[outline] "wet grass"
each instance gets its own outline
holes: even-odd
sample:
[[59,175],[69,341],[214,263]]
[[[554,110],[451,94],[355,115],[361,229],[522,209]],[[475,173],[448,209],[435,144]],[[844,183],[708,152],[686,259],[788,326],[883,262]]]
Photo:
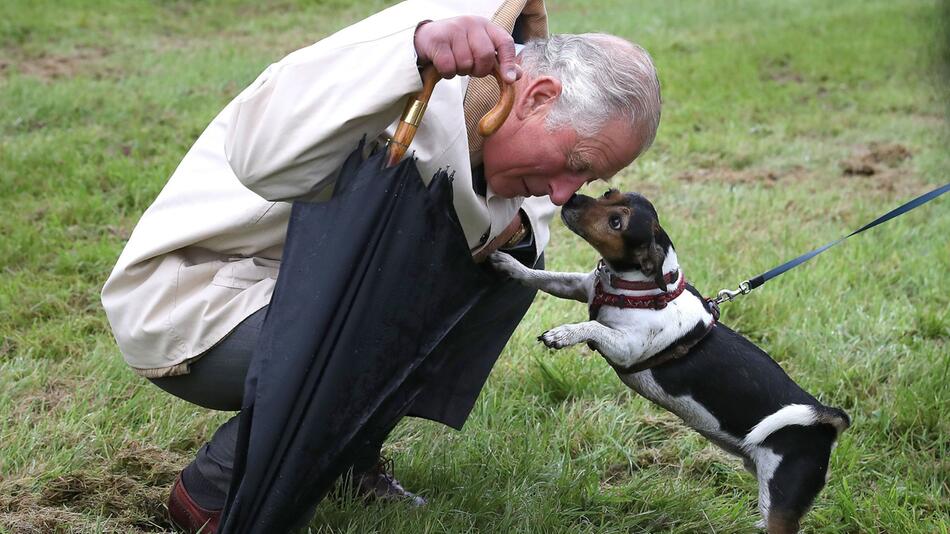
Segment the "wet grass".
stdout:
[[[175,474],[228,414],[209,412],[174,399],[128,371],[117,353],[97,295],[129,232],[192,142],[218,110],[268,63],[384,6],[385,2],[159,2],[11,0],[0,22],[0,384],[0,532],[150,532],[168,529],[162,504]],[[652,150],[614,182],[621,188],[641,191],[654,201],[692,282],[709,294],[849,232],[905,200],[948,181],[947,7],[931,1],[841,1],[619,2],[551,3],[549,11],[554,31],[606,31],[629,37],[651,50],[660,71],[665,105],[660,133]],[[586,318],[586,309],[541,295],[516,333],[461,434],[424,421],[409,421],[397,428],[389,446],[400,480],[432,500],[424,510],[349,502],[321,504],[312,529],[321,532],[745,532],[754,530],[756,483],[731,459],[624,387],[599,357],[580,347],[552,354],[536,343],[535,336],[554,325]],[[942,199],[835,248],[724,309],[724,320],[767,349],[796,380],[826,403],[846,409],[855,420],[833,455],[831,480],[804,525],[809,532],[950,532],[950,424],[945,414],[950,374],[950,199]],[[596,256],[556,221],[547,264],[556,271],[592,268]]]

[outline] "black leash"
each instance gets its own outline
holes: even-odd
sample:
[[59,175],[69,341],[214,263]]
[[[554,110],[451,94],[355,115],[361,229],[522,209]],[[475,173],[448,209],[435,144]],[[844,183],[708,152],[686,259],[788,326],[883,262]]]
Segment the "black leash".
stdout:
[[747,294],[764,283],[809,260],[813,257],[838,244],[846,239],[903,214],[928,202],[950,190],[950,182],[930,192],[920,196],[896,208],[847,235],[789,261],[760,275],[740,283],[737,290],[724,289],[719,292],[716,298],[707,300],[711,308],[715,308],[718,313],[718,304],[735,299],[737,296]]

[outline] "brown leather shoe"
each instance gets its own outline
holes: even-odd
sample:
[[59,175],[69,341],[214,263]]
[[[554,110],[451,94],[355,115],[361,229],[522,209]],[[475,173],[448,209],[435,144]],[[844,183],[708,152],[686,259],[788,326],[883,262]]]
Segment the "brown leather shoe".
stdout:
[[362,473],[354,473],[351,482],[352,486],[351,491],[356,497],[368,500],[397,501],[404,501],[413,506],[423,506],[427,504],[426,499],[406,490],[393,475],[393,463],[391,459],[380,458],[376,465]]
[[173,486],[167,505],[170,518],[173,524],[187,534],[214,534],[218,528],[222,510],[208,510],[201,507],[196,503],[187,492],[182,482],[180,473]]

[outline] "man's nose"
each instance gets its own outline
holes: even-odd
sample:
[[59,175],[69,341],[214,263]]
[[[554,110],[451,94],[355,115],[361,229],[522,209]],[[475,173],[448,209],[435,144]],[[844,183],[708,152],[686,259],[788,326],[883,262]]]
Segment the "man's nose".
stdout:
[[586,182],[588,178],[584,175],[570,173],[572,174],[564,174],[552,180],[549,185],[549,197],[554,205],[563,206]]

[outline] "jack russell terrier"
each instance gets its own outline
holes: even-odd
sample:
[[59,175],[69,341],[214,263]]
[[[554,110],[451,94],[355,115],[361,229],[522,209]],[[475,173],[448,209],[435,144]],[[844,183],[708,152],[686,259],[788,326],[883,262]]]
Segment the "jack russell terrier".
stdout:
[[497,251],[489,258],[493,268],[528,286],[561,298],[587,302],[591,320],[559,326],[540,335],[539,340],[554,350],[585,342],[611,364],[623,382],[643,396],[670,411],[715,444],[742,459],[746,468],[758,478],[761,519],[758,526],[771,534],[798,532],[800,521],[826,482],[830,452],[839,434],[851,424],[845,411],[824,405],[799,387],[766,352],[718,321],[718,310],[686,282],[670,239],[660,225],[655,208],[643,195],[610,190],[598,199],[576,194],[562,208],[561,216],[566,226],[593,246],[604,258],[591,273],[558,273],[529,269],[508,255]]

